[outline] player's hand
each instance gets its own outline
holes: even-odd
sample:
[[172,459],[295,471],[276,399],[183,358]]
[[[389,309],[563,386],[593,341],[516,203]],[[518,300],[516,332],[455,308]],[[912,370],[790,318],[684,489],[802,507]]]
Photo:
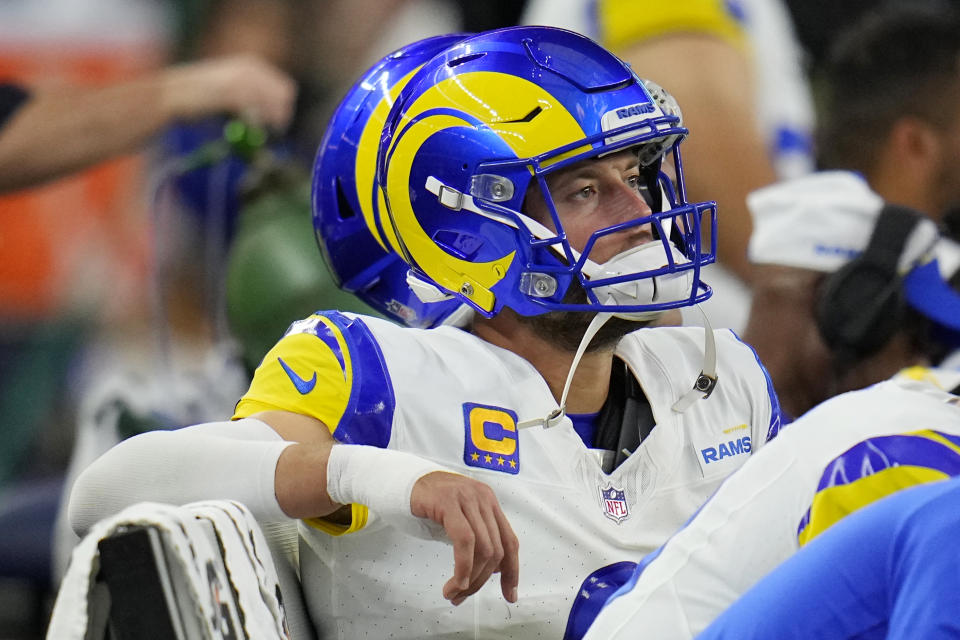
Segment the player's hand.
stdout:
[[490,487],[484,483],[456,474],[441,472],[434,472],[423,476],[415,483],[411,496],[411,510],[413,515],[429,519],[443,526],[454,547],[454,576],[443,586],[443,596],[456,606],[482,587],[493,573],[500,572],[501,591],[508,602],[516,602],[519,576],[518,540]]
[[229,113],[273,129],[282,130],[288,126],[292,117],[297,89],[295,81],[280,69],[253,55],[239,55],[203,60],[170,68],[165,74],[164,97],[173,113],[182,118],[188,119],[224,113]]

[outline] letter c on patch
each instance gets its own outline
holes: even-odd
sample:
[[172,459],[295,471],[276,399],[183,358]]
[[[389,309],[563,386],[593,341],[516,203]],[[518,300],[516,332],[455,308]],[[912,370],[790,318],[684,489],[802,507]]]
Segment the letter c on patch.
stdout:
[[487,452],[505,455],[513,455],[517,448],[515,420],[505,411],[476,406],[469,413],[471,440],[477,448]]

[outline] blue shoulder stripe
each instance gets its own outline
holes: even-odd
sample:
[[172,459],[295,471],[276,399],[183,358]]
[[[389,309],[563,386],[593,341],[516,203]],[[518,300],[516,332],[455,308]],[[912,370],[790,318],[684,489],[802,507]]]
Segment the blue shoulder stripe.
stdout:
[[778,398],[771,378],[769,374],[752,345],[745,342],[732,330],[729,332],[740,342],[750,350],[764,376],[771,408],[771,416],[765,441],[768,442],[777,436],[782,426],[785,426],[784,420]]
[[[960,455],[941,443],[920,434],[905,434],[870,438],[859,443],[849,449],[828,464],[817,486],[818,492],[831,487],[849,484],[887,468],[905,465],[924,467],[940,471],[947,475],[954,476],[960,474]],[[933,432],[952,440],[956,440],[939,432]]]
[[[351,367],[352,381],[349,401],[343,416],[332,434],[340,442],[350,444],[363,444],[385,448],[390,439],[395,408],[395,397],[388,369],[378,342],[361,318],[352,318],[334,310],[317,313],[330,321],[340,333],[347,346]],[[334,351],[346,371],[346,358],[339,348],[337,339],[329,326],[319,323],[316,330],[318,337]]]
[[619,594],[624,584],[629,582],[632,586],[639,574],[636,563],[629,561],[621,561],[601,568],[591,573],[583,582],[573,602],[568,618],[563,640],[581,640],[604,606],[613,599],[613,593]]
[[719,490],[719,486],[708,500],[704,502],[670,538],[659,547],[644,556],[639,563],[624,561],[605,566],[593,572],[584,580],[572,606],[563,640],[581,640],[589,627],[604,607],[617,598],[633,590],[647,567],[660,556],[667,544],[676,536],[688,527]]

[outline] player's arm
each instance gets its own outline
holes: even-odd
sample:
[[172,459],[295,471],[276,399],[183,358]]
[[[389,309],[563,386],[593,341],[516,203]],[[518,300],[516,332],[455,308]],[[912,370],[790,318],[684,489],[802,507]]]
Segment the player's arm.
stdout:
[[329,516],[348,503],[366,504],[383,516],[428,518],[442,526],[454,546],[455,576],[443,587],[444,596],[457,604],[480,588],[493,572],[500,572],[504,597],[515,602],[518,579],[518,541],[489,486],[458,474],[437,471],[440,467],[410,454],[368,446],[337,444],[325,425],[315,418],[284,411],[269,411],[235,421],[201,424],[173,431],[151,431],[123,441],[99,458],[78,477],[69,500],[69,520],[81,536],[97,521],[114,514],[131,505],[146,501],[178,504],[211,499],[231,499],[245,504],[259,521]]
[[682,106],[684,125],[696,134],[685,140],[683,157],[687,191],[691,200],[709,199],[718,201],[722,230],[717,239],[719,260],[744,281],[751,281],[751,271],[747,256],[747,246],[752,226],[745,199],[748,192],[774,181],[775,175],[757,124],[753,73],[747,52],[720,38],[700,33],[673,33],[668,37],[656,37],[642,40],[625,48],[620,54],[641,77],[663,78],[662,83]]
[[[441,526],[454,547],[455,577],[444,587],[444,594],[456,603],[480,588],[493,571],[500,571],[504,596],[513,601],[517,583],[517,540],[491,490],[482,483],[451,472],[436,463],[409,452],[387,449],[394,429],[392,388],[378,342],[361,319],[334,312],[323,312],[294,323],[280,342],[264,357],[245,396],[238,404],[234,418],[254,418],[269,424],[282,439],[295,442],[277,461],[277,499],[288,515],[305,519],[308,524],[333,535],[349,535],[363,527],[368,509],[400,532],[435,540]],[[351,505],[350,519],[319,518],[347,504]],[[381,364],[358,369],[353,364],[364,361]]]
[[[307,518],[331,514],[349,502],[358,502],[373,507],[378,513],[395,512],[399,515],[426,518],[442,526],[454,547],[454,576],[443,586],[443,595],[456,605],[483,586],[492,573],[500,572],[503,596],[510,602],[516,602],[518,579],[518,540],[489,485],[461,475],[444,471],[409,454],[367,446],[337,444],[327,427],[317,418],[281,411],[266,411],[253,416],[273,427],[284,439],[296,441],[279,456],[276,471],[276,496],[280,506],[290,517]],[[409,492],[404,489],[413,479]]]
[[95,88],[37,89],[0,131],[0,192],[30,186],[80,170],[118,155],[132,152],[160,130],[175,121],[226,113],[247,117],[269,126],[285,128],[292,116],[296,87],[294,81],[281,71],[251,55],[207,60],[169,68],[131,81]]

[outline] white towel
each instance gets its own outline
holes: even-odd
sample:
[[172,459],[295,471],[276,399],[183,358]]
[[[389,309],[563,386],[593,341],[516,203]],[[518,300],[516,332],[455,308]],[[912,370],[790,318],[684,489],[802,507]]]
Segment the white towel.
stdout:
[[843,171],[818,172],[790,181],[776,183],[753,192],[746,199],[752,216],[754,229],[748,247],[748,257],[753,264],[773,264],[829,272],[835,271],[861,252],[866,246],[884,202],[857,173]]
[[[99,570],[99,542],[126,526],[151,526],[161,533],[168,553],[178,561],[187,578],[190,600],[201,623],[206,626],[207,638],[223,638],[223,629],[219,623],[224,612],[221,606],[215,609],[211,593],[212,581],[219,583],[221,605],[226,605],[234,620],[242,619],[245,637],[290,640],[281,603],[277,572],[260,528],[244,506],[232,501],[221,500],[187,504],[181,507],[147,502],[134,505],[114,516],[97,523],[74,550],[65,576],[58,592],[46,638],[61,640],[84,639],[89,620],[88,598]],[[218,539],[213,542],[204,531],[202,521],[211,522]],[[220,546],[223,550],[223,568],[218,561],[221,556]],[[234,616],[239,608],[242,618]]]

